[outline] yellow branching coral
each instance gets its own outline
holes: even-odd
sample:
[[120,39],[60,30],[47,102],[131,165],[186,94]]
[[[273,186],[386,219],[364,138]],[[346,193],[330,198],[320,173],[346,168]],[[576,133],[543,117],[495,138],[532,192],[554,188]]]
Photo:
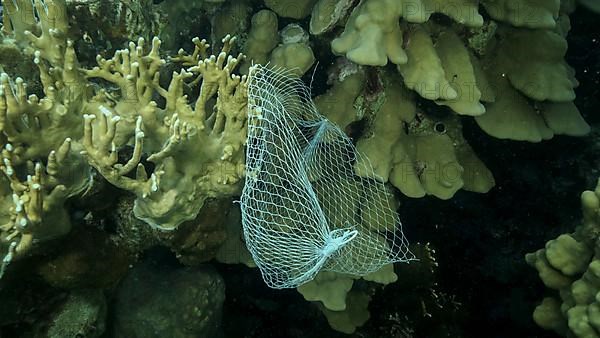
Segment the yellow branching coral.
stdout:
[[13,35],[14,39],[24,47],[31,50],[40,51],[42,57],[50,62],[54,65],[59,65],[64,56],[63,52],[66,47],[66,40],[65,36],[68,27],[66,7],[64,0],[43,0],[28,1],[18,0],[16,1],[3,1],[5,12],[3,13],[4,31],[10,35]]
[[[5,256],[2,271],[14,259],[29,252],[34,244],[64,235],[72,227],[64,203],[68,198],[84,191],[89,186],[92,166],[112,184],[136,194],[134,213],[137,217],[156,227],[171,230],[184,221],[195,218],[207,199],[234,195],[240,191],[240,181],[243,176],[243,143],[246,137],[245,119],[246,107],[246,78],[234,75],[233,70],[243,58],[228,56],[235,39],[226,36],[219,56],[210,56],[205,40],[194,39],[196,50],[189,55],[182,51],[172,60],[190,68],[174,72],[167,88],[160,86],[160,72],[166,62],[159,56],[160,40],[156,37],[148,47],[144,39],[132,42],[109,59],[98,57],[96,67],[84,70],[79,66],[72,41],[66,39],[68,27],[65,0],[4,1],[4,34],[33,58],[39,70],[44,96],[28,95],[26,83],[20,78],[11,79],[5,72],[0,75],[0,140],[2,144],[1,182],[0,248]],[[133,144],[133,154],[127,163],[119,163],[118,151]],[[192,103],[184,93],[184,88],[198,88]],[[154,164],[151,172],[147,172],[142,160],[145,155]],[[98,85],[98,81],[112,83],[114,87]],[[132,177],[127,174],[135,170],[136,175]]]
[[[89,167],[80,161],[72,152],[70,139],[66,139],[57,151],[51,151],[47,158],[45,166],[40,162],[29,161],[22,165],[14,165],[14,149],[11,144],[7,143],[2,151],[0,169],[4,173],[4,178],[0,178],[3,182],[4,189],[0,190],[5,197],[1,203],[5,213],[0,226],[0,247],[7,246],[8,250],[5,260],[4,267],[14,258],[27,254],[35,243],[39,243],[62,236],[69,232],[71,228],[71,223],[67,211],[63,205],[68,198],[78,194],[89,185]],[[5,198],[11,196],[11,200]]]
[[556,291],[554,295],[545,298],[536,308],[533,314],[533,319],[540,327],[554,331],[563,336],[570,337],[600,337],[600,264],[598,236],[600,229],[600,180],[594,191],[586,191],[582,193],[581,200],[583,219],[581,224],[573,233],[561,235],[547,242],[544,248],[525,256],[527,263],[538,271],[539,276],[545,286]]
[[[26,85],[20,77],[12,81],[6,73],[0,74],[0,112],[2,116],[2,132],[13,146],[19,162],[25,159],[43,158],[51,151],[58,148],[66,138],[76,139],[81,136],[81,114],[87,98],[87,83],[80,72],[72,41],[66,38],[67,21],[65,4],[63,0],[45,1],[36,0],[33,8],[31,1],[3,1],[4,6],[8,8],[4,13],[6,22],[10,23],[5,29],[32,57],[39,70],[44,95],[41,99],[36,94],[28,95]],[[41,138],[45,142],[38,142]]]
[[[6,73],[0,74],[0,128],[6,138],[15,148],[18,163],[24,160],[46,156],[52,150],[57,148],[68,137],[77,137],[82,134],[77,127],[81,122],[80,111],[83,107],[82,94],[83,90],[75,88],[79,81],[65,81],[65,74],[72,71],[62,71],[58,68],[48,68],[44,61],[39,58],[39,54],[36,53],[35,61],[39,68],[42,81],[44,85],[45,97],[41,98],[34,94],[27,96],[27,87],[21,78],[16,78],[13,83]],[[41,138],[45,142],[38,142]]]
[[[190,56],[181,51],[175,60],[194,67],[174,73],[167,90],[158,85],[158,69],[163,62],[156,56],[160,40],[154,39],[152,50],[146,55],[142,55],[142,40],[136,46],[132,44],[128,51],[118,51],[111,61],[99,59],[99,67],[86,72],[88,76],[97,77],[119,84],[120,94],[114,98],[114,104],[100,105],[98,114],[86,116],[84,139],[85,154],[92,165],[110,182],[121,188],[134,192],[137,197],[134,208],[135,215],[155,227],[171,230],[184,221],[194,219],[207,198],[229,196],[239,191],[243,170],[243,143],[245,139],[246,77],[234,76],[232,72],[243,56],[234,57],[227,55],[234,40],[228,36],[223,41],[223,48],[218,56],[206,56],[207,44],[197,38],[195,50]],[[132,158],[125,164],[119,164],[117,158],[119,135],[125,134],[118,127],[124,119],[128,123],[135,123],[135,129],[127,126],[124,130],[134,130],[134,149]],[[195,77],[193,85],[200,82],[197,99],[192,105],[183,91],[186,81]],[[149,154],[148,161],[155,163],[154,172],[149,176],[140,161],[142,153]],[[150,99],[153,90],[165,99],[164,109]],[[131,178],[125,175],[136,168],[136,178]]]
[[87,84],[79,71],[72,41],[66,39],[67,19],[64,1],[37,1],[4,1],[4,33],[32,57],[39,70],[44,97],[40,98],[34,94],[28,95],[26,83],[19,77],[13,80],[5,73],[0,74],[0,126],[2,149],[0,168],[3,172],[2,207],[4,211],[0,228],[0,245],[2,252],[6,252],[2,270],[14,259],[25,255],[38,243],[62,236],[70,230],[71,222],[64,204],[67,199],[84,191],[90,183],[90,167],[79,154],[80,146],[75,140],[81,136],[82,111],[87,99]]
[[[117,50],[111,60],[106,60],[98,56],[96,61],[98,65],[90,70],[82,69],[82,71],[89,79],[100,78],[116,85],[120,89],[115,92],[108,92],[101,89],[89,103],[86,112],[96,115],[112,113],[113,110],[120,120],[119,128],[115,133],[113,141],[117,146],[122,146],[134,135],[137,116],[144,116],[149,132],[166,134],[168,132],[162,126],[161,116],[156,113],[156,105],[152,98],[159,81],[159,69],[165,62],[159,55],[160,40],[156,37],[152,42],[151,50],[145,54],[145,40],[140,38],[137,43],[130,42],[128,48]],[[160,147],[160,143],[153,146]]]
[[[33,31],[37,33],[39,27],[36,19],[32,1],[3,1],[2,6],[3,4],[3,26],[2,30],[5,35],[13,37],[16,41],[25,41],[24,35],[26,31],[32,32]],[[39,5],[42,2],[38,1]]]

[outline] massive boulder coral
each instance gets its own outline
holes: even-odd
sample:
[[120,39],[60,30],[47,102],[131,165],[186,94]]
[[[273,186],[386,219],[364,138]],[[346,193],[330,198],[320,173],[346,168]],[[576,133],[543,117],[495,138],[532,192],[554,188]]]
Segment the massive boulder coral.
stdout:
[[[354,7],[341,34],[330,43],[332,52],[362,66],[385,66],[389,61],[395,65],[405,88],[416,92],[421,98],[449,108],[456,114],[473,117],[482,130],[497,138],[534,142],[550,139],[555,135],[583,136],[590,132],[590,128],[574,104],[576,81],[573,70],[564,60],[567,48],[566,36],[570,28],[568,16],[575,4],[562,4],[558,1],[501,1],[491,0],[454,2],[365,0]],[[349,104],[347,99],[335,100],[345,104],[324,104],[325,100],[334,101],[334,94],[342,87],[340,82],[320,97],[324,113],[345,127],[356,120],[367,120],[367,130],[359,138],[359,148],[375,157],[381,175],[409,196],[418,197],[430,193],[442,198],[449,198],[462,187],[461,172],[470,177],[470,183],[464,182],[466,190],[486,192],[493,186],[493,177],[462,137],[459,132],[441,136],[433,143],[433,138],[419,138],[429,149],[426,168],[445,167],[452,162],[457,170],[453,180],[444,180],[440,173],[431,176],[429,183],[413,178],[421,175],[423,160],[408,160],[403,171],[395,164],[389,170],[389,163],[402,163],[401,157],[408,159],[407,142],[382,142],[404,136],[399,124],[409,124],[410,118],[392,120],[383,103],[380,113],[371,118],[364,108],[340,110],[336,108]],[[323,0],[315,6],[314,20],[327,28],[329,20],[337,20],[332,13],[343,13],[348,1],[341,1],[334,5]],[[361,89],[352,87],[353,91],[345,93],[356,106],[361,106],[365,94]],[[436,114],[422,112],[420,120],[440,122],[439,117],[445,110],[441,107]],[[460,120],[441,123],[460,130]],[[408,112],[415,110],[403,106],[404,102],[396,102],[395,106]],[[454,156],[454,149],[464,149],[461,160]],[[440,16],[432,17],[435,12],[448,16],[454,23]],[[402,179],[395,178],[394,170],[402,172]],[[469,168],[457,165],[464,161],[471,163]],[[453,141],[438,142],[455,134]],[[434,180],[440,189],[433,189]],[[406,100],[407,94],[398,95]],[[371,110],[378,111],[377,104]]]
[[466,25],[473,26],[482,26],[483,18],[477,11],[477,1],[467,0],[462,0],[452,4],[446,4],[442,1],[436,0],[403,1],[389,0],[368,0],[363,2],[353,10],[346,24],[345,29],[340,37],[332,41],[332,51],[337,54],[344,54],[351,60],[359,64],[385,66],[388,60],[395,64],[403,64],[407,62],[407,57],[403,47],[403,30],[399,21],[401,17],[412,23],[425,23],[433,13],[443,13]]
[[317,306],[324,314],[331,327],[338,331],[350,334],[355,332],[357,328],[366,323],[370,316],[368,306],[371,296],[363,290],[353,290],[352,288],[355,280],[361,279],[385,285],[395,282],[398,278],[394,271],[393,263],[384,266],[379,270],[364,276],[356,276],[333,272],[323,271],[318,273],[315,279],[297,288],[298,292],[302,294],[306,300],[316,302]]
[[496,38],[489,53],[482,60],[483,71],[494,91],[498,93],[492,101],[486,103],[486,113],[474,118],[481,128],[494,137],[535,142],[551,138],[555,135],[581,136],[589,133],[590,127],[583,119],[573,101],[575,97],[574,89],[578,84],[574,76],[574,72],[564,60],[567,47],[565,36],[569,28],[569,18],[563,14],[560,19],[561,26],[557,26],[554,30],[525,30],[502,26],[498,29]]
[[[568,15],[572,8],[566,5],[562,7],[560,1],[512,1],[482,0],[483,7],[492,19],[485,20],[478,12],[477,1],[462,1],[450,4],[437,1],[404,2],[400,1],[366,0],[353,9],[342,34],[331,42],[332,51],[362,65],[383,66],[389,61],[396,64],[406,86],[424,98],[449,107],[458,114],[474,116],[481,128],[494,137],[537,142],[561,134],[580,136],[589,132],[589,128],[572,102],[575,96],[573,89],[577,84],[572,70],[564,60],[567,45],[565,37],[569,29]],[[432,13],[443,13],[468,28],[431,19]]]
[[240,72],[244,74],[248,73],[248,68],[253,64],[260,64],[264,65],[268,63],[276,67],[284,67],[292,70],[296,75],[301,75],[311,68],[315,61],[315,57],[310,45],[308,33],[299,24],[290,24],[286,26],[278,33],[278,19],[276,13],[265,9],[258,12],[252,16],[251,25],[247,38],[243,47],[243,52],[247,57],[240,67]]
[[546,287],[556,291],[554,295],[544,298],[541,304],[537,306],[533,314],[533,319],[540,327],[554,331],[565,337],[600,337],[600,264],[598,236],[600,232],[600,180],[595,190],[582,192],[581,199],[583,218],[581,225],[577,227],[573,233],[563,234],[556,238],[547,242],[545,248],[526,255],[527,263],[537,270],[540,278]]
[[[328,92],[316,98],[317,107],[323,111],[329,119],[347,130],[351,130],[354,122],[363,119],[364,130],[357,140],[357,150],[366,156],[372,164],[377,179],[390,183],[407,196],[416,198],[431,195],[444,199],[449,199],[460,189],[484,193],[490,190],[495,184],[493,175],[464,139],[459,119],[453,115],[430,117],[415,102],[414,96],[390,71],[367,71],[341,60],[336,71],[341,75],[332,81],[334,85]],[[373,92],[367,92],[367,86],[378,88]],[[358,176],[366,174],[358,172]],[[365,81],[372,84],[365,85]]]
[[516,2],[511,0],[482,0],[481,2],[489,15],[496,20],[509,22],[510,24],[518,27],[539,28],[553,28],[556,23],[556,20],[560,7],[561,0],[549,0],[545,1],[535,0],[525,0]]
[[183,338],[202,337],[222,337],[222,310],[225,297],[225,282],[212,266],[204,266],[179,268],[170,266],[151,256],[132,269],[130,274],[123,280],[116,293],[114,305],[115,319],[112,323],[114,335],[121,337],[179,337]]

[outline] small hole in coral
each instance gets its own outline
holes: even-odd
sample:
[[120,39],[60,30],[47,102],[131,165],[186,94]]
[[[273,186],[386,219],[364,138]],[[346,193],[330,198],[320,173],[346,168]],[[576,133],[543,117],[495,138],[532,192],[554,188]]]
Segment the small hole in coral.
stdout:
[[445,125],[442,122],[438,122],[434,124],[433,128],[435,132],[441,134],[445,134],[447,130]]

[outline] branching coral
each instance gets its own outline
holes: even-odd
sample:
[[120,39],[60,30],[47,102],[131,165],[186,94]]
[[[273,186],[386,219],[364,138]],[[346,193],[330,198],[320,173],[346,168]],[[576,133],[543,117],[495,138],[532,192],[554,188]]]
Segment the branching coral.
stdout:
[[600,337],[600,258],[598,254],[598,235],[600,231],[600,181],[594,191],[584,191],[581,196],[581,203],[583,211],[583,222],[573,233],[565,234],[547,242],[545,248],[526,255],[527,262],[538,271],[539,277],[548,288],[559,291],[555,296],[544,298],[541,304],[537,306],[533,314],[534,321],[543,328],[553,330],[566,337]]
[[[87,166],[82,167],[82,163],[73,159],[70,139],[67,139],[57,151],[51,151],[45,162],[45,166],[40,162],[29,161],[25,164],[17,167],[13,166],[12,156],[14,149],[10,144],[6,144],[2,154],[3,163],[0,168],[7,179],[9,189],[3,189],[2,193],[8,195],[12,194],[12,202],[5,198],[3,202],[3,207],[8,213],[2,221],[0,228],[1,239],[0,244],[6,244],[9,248],[6,265],[15,257],[24,255],[31,249],[33,244],[57,238],[69,232],[71,228],[71,223],[67,211],[63,206],[67,198],[78,194],[87,187],[89,180],[89,174]],[[23,174],[27,174],[25,181],[20,178]]]
[[71,229],[71,222],[64,204],[68,198],[82,192],[90,184],[90,173],[88,164],[78,155],[79,145],[71,140],[81,135],[80,128],[82,122],[80,112],[84,107],[84,100],[87,88],[78,69],[72,42],[63,37],[67,26],[63,1],[35,1],[35,10],[28,0],[9,4],[5,16],[5,29],[21,45],[28,45],[39,71],[45,97],[41,98],[34,94],[28,96],[26,84],[20,77],[13,81],[4,73],[0,75],[0,130],[2,134],[2,163],[0,167],[5,177],[3,207],[6,213],[0,232],[0,244],[9,249],[3,267],[13,259],[27,254],[34,245],[66,234]]
[[[100,106],[101,116],[86,115],[84,142],[85,153],[91,164],[108,180],[120,188],[134,192],[137,197],[134,209],[134,214],[156,228],[173,229],[182,222],[196,217],[206,198],[233,195],[238,191],[243,171],[242,145],[245,139],[246,78],[231,74],[243,56],[235,58],[227,55],[234,40],[227,36],[223,41],[224,46],[218,57],[203,55],[208,46],[198,41],[193,55],[181,54],[175,59],[196,66],[174,73],[167,90],[158,85],[158,68],[162,64],[157,53],[160,40],[154,39],[152,51],[142,56],[143,40],[136,46],[131,44],[129,50],[117,51],[111,61],[99,60],[99,67],[87,72],[88,76],[99,77],[119,85],[121,94],[113,107]],[[136,114],[136,129],[126,126],[124,130],[135,130],[133,156],[124,166],[118,163],[117,144],[119,135],[123,136],[126,132],[120,132],[118,127],[122,120],[131,123]],[[195,76],[202,79],[196,101],[192,107],[183,91],[185,81]],[[143,153],[149,154],[148,161],[155,163],[154,172],[149,176],[140,161]],[[162,109],[150,99],[153,90],[165,99],[165,105]],[[136,178],[125,176],[137,167]],[[146,133],[152,141],[145,145]],[[216,95],[216,102],[211,101]],[[98,118],[98,125],[93,123]]]
[[[64,204],[68,198],[81,193],[89,186],[91,165],[111,183],[136,195],[134,214],[159,229],[174,229],[182,222],[195,218],[207,199],[232,196],[239,192],[243,169],[243,143],[245,139],[246,78],[234,75],[233,70],[244,56],[228,56],[235,39],[228,36],[223,39],[223,47],[218,56],[210,56],[205,40],[194,39],[195,51],[190,55],[182,51],[172,60],[190,68],[174,72],[166,89],[159,84],[161,70],[166,63],[159,55],[160,39],[154,38],[148,51],[143,38],[119,51],[110,59],[97,58],[97,66],[91,69],[80,69],[72,42],[66,38],[68,28],[65,2],[61,0],[35,1],[33,7],[28,0],[8,2],[4,16],[4,31],[11,40],[31,55],[39,69],[44,96],[28,95],[26,85],[20,77],[12,81],[6,73],[0,74],[0,127],[3,150],[1,168],[6,178],[2,180],[3,210],[0,232],[2,249],[6,254],[2,270],[16,257],[26,254],[35,244],[64,235],[71,229],[70,217]],[[119,161],[118,152],[131,144],[133,148],[132,156],[125,164]],[[190,102],[184,92],[187,87],[197,87],[195,101]],[[152,162],[152,170],[147,173],[145,161]],[[135,169],[136,177],[126,176]],[[99,83],[116,85],[102,87]]]

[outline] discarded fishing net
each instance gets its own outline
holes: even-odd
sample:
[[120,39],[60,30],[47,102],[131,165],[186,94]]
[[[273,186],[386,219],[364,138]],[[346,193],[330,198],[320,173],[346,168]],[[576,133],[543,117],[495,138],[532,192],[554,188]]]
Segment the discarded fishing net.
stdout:
[[246,157],[246,181],[240,201],[243,227],[246,244],[267,285],[273,288],[293,288],[311,280],[321,270],[325,270],[358,275],[364,275],[377,270],[388,263],[413,259],[402,231],[391,193],[375,175],[368,159],[359,154],[349,138],[340,129],[318,113],[310,97],[310,91],[301,80],[286,70],[257,65],[250,69],[248,87],[248,131]]

